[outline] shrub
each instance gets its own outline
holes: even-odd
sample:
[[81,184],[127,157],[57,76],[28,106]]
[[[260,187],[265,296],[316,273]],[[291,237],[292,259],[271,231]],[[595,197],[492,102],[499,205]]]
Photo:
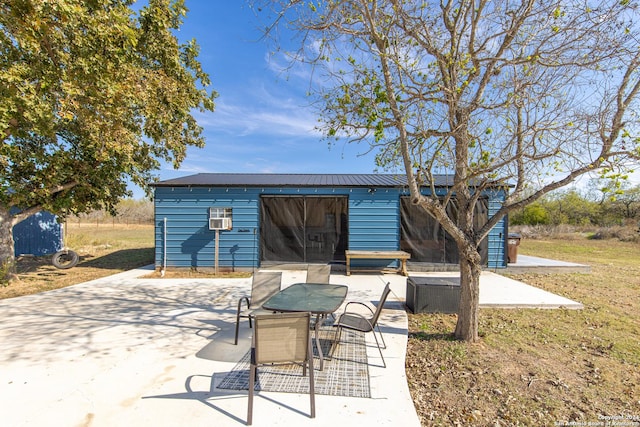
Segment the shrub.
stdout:
[[521,225],[542,225],[550,223],[550,216],[548,210],[539,203],[534,203],[527,206],[519,212],[514,213],[510,218],[512,224]]
[[606,227],[600,228],[595,231],[591,237],[592,239],[601,240],[612,239],[616,239],[625,242],[640,242],[640,234],[638,229],[631,227],[615,226],[617,227]]

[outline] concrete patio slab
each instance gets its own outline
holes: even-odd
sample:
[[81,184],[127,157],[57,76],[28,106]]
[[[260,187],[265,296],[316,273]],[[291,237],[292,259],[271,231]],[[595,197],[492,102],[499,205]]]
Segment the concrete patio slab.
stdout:
[[[481,276],[480,281],[480,285],[479,304],[480,308],[528,308],[551,309],[565,308],[568,309],[581,309],[585,307],[580,303],[566,298],[500,275],[489,271],[484,271]],[[420,273],[410,274],[413,276],[443,278],[452,279],[457,282],[459,279],[459,272],[434,272],[432,273]]]
[[525,273],[590,273],[591,269],[589,265],[561,261],[538,257],[523,255],[518,255],[515,263],[509,263],[506,269],[499,271],[506,273],[514,274]]
[[[0,340],[3,350],[0,354],[0,421],[7,426],[183,426],[223,426],[244,425],[247,411],[247,392],[221,391],[214,386],[236,365],[235,354],[206,351],[215,335],[226,336],[234,324],[236,301],[250,290],[250,279],[138,279],[149,270],[137,270],[57,290],[0,301]],[[420,426],[408,388],[404,368],[407,339],[407,317],[402,304],[404,276],[354,276],[348,279],[341,275],[332,277],[332,282],[349,284],[348,300],[377,301],[388,278],[393,282],[393,290],[380,321],[388,347],[385,351],[386,369],[379,367],[377,349],[367,336],[371,398],[350,398],[320,395],[316,397],[317,417],[310,420],[308,395],[258,392],[254,406],[254,426],[272,426],[339,425],[348,420],[350,425]],[[283,285],[304,281],[306,271],[288,271],[283,273]]]
[[[147,426],[232,426],[246,423],[247,392],[221,391],[214,386],[236,365],[237,357],[247,348],[225,351],[211,347],[212,339],[228,337],[235,320],[235,308],[239,297],[249,293],[251,279],[142,279],[149,269],[139,269],[49,292],[0,301],[0,340],[2,347],[0,354],[0,421],[6,426]],[[367,335],[371,398],[351,398],[317,395],[317,418],[308,418],[308,395],[259,392],[254,407],[254,426],[361,425],[418,427],[420,423],[409,392],[404,368],[407,340],[407,315],[404,309],[407,278],[399,275],[365,274],[347,276],[333,273],[331,282],[349,285],[348,300],[377,302],[386,281],[390,282],[392,291],[380,321],[387,345],[384,351],[387,368],[379,367],[379,355],[371,334]],[[566,306],[567,301],[552,299],[547,293],[492,273],[484,273],[481,279],[481,305],[490,307],[500,302],[509,306]],[[306,280],[305,270],[283,271],[283,286]]]

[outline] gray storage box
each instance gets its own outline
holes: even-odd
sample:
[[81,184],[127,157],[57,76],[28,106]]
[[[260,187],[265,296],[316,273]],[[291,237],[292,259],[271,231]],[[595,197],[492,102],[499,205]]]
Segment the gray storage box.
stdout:
[[460,292],[459,278],[427,277],[410,277],[407,279],[406,298],[406,306],[414,313],[457,313],[459,304]]

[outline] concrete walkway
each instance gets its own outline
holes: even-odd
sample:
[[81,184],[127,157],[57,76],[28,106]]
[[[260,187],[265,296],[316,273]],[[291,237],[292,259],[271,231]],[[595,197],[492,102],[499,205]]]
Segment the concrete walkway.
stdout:
[[591,267],[587,265],[555,260],[531,256],[521,255],[517,255],[517,263],[509,263],[506,269],[500,271],[503,273],[511,273],[515,274],[522,273],[537,273],[542,272],[547,274],[550,273],[590,273]]
[[[237,299],[249,291],[251,279],[139,279],[149,270],[140,269],[58,290],[0,301],[0,340],[2,347],[0,354],[0,419],[2,425],[13,426],[224,426],[243,425],[246,419],[247,393],[221,391],[214,386],[235,364],[244,349],[222,355],[207,351],[213,340],[229,336],[234,324]],[[377,301],[386,282],[390,280],[392,291],[380,321],[388,347],[384,352],[387,368],[380,368],[377,349],[367,336],[371,398],[351,398],[316,395],[317,417],[310,420],[308,395],[260,392],[254,403],[254,426],[356,425],[416,427],[420,425],[407,385],[404,366],[407,340],[407,317],[403,307],[407,278],[397,275],[331,275],[331,282],[349,285],[348,300]],[[480,304],[489,306],[501,301],[516,307],[516,301],[529,305],[560,304],[543,292],[492,273],[484,273],[481,280]],[[304,281],[306,272],[293,270],[283,272],[283,285]]]

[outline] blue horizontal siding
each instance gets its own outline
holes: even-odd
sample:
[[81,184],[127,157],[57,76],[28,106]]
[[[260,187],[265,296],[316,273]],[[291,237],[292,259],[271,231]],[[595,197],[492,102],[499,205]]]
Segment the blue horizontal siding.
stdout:
[[[233,230],[220,230],[219,267],[251,268],[259,266],[260,199],[262,195],[277,196],[348,196],[349,236],[348,248],[352,250],[398,250],[400,238],[400,196],[408,194],[405,190],[384,188],[371,192],[366,188],[341,188],[319,187],[315,188],[271,187],[262,188],[224,187],[155,187],[155,264],[158,269],[166,263],[166,267],[213,267],[215,262],[215,231],[208,231],[209,207],[231,207],[233,211]],[[506,267],[504,235],[506,224],[504,219],[489,233],[489,268]],[[490,194],[489,215],[493,215],[499,209],[505,192]],[[354,266],[380,266],[376,260],[353,260]],[[163,225],[166,217],[166,237]],[[396,266],[397,262],[393,261],[388,266]]]
[[[400,238],[400,218],[399,201],[400,193],[396,191],[377,191],[372,194],[366,189],[357,189],[350,192],[349,205],[349,250],[398,250]],[[397,267],[397,261],[375,260],[354,260],[351,263],[354,268],[361,267]]]
[[[488,268],[506,268],[507,264],[506,253],[505,249],[506,235],[508,228],[507,218],[503,217],[490,232],[488,236]],[[504,190],[497,191],[488,193],[489,198],[488,207],[490,217],[496,214],[501,207],[506,197]]]
[[62,225],[57,221],[57,217],[49,212],[41,211],[31,216],[14,226],[13,230],[14,246],[14,256],[26,255],[41,256],[53,254],[62,249],[63,231]]
[[[233,211],[232,230],[219,230],[218,264],[222,267],[257,267],[258,236],[257,231],[259,224],[259,190],[230,189],[186,188],[156,188],[155,193],[155,211],[156,225],[155,229],[156,267],[213,267],[215,263],[215,231],[208,229],[209,207],[231,207]],[[166,237],[163,223],[166,217]],[[166,260],[163,258],[166,250]]]

